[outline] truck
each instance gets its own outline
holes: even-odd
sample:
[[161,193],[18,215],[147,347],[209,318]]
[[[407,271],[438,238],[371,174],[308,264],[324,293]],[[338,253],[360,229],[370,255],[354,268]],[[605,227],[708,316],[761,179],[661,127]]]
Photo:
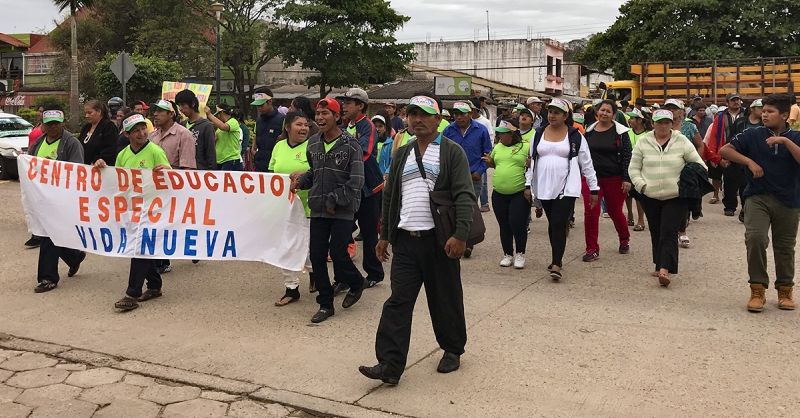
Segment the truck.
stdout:
[[648,104],[661,103],[668,98],[673,98],[686,100],[699,95],[706,104],[723,104],[728,93],[739,93],[745,101],[754,100],[775,93],[787,93],[796,95],[795,86],[800,86],[800,57],[775,57],[765,58],[655,62],[648,62],[632,65],[630,72],[637,76],[636,80],[616,80],[600,86],[602,98],[620,102],[625,100],[632,104],[639,97],[644,98]]

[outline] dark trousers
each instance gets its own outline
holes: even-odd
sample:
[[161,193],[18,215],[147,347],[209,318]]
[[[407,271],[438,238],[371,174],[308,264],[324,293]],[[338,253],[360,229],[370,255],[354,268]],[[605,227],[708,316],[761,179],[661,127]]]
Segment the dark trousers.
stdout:
[[376,338],[376,356],[379,362],[388,366],[388,372],[393,376],[401,376],[405,368],[410,342],[413,310],[420,290],[424,284],[432,323],[437,342],[444,351],[462,355],[467,340],[459,260],[448,258],[432,233],[423,237],[413,237],[406,231],[398,230],[391,266],[391,295],[384,304]]
[[47,280],[53,283],[58,283],[60,279],[58,271],[58,262],[59,258],[65,262],[70,267],[77,265],[81,260],[83,256],[83,251],[56,246],[49,237],[41,237],[41,241],[39,251],[37,281],[40,282]]
[[222,171],[244,171],[244,167],[241,160],[233,160],[227,161],[219,164],[218,169]]
[[662,268],[666,269],[672,274],[678,274],[679,253],[677,236],[680,228],[688,215],[688,206],[685,199],[677,198],[666,200],[653,199],[645,196],[641,200],[644,205],[644,210],[649,226],[652,248],[652,258],[656,271]]
[[492,206],[499,226],[500,234],[500,241],[505,255],[514,255],[514,243],[516,243],[516,252],[525,254],[526,250],[527,238],[527,227],[531,209],[530,203],[526,200],[522,191],[514,194],[508,195],[493,191],[491,196],[492,200]]
[[731,163],[728,167],[723,170],[723,191],[724,195],[722,200],[725,210],[736,210],[739,203],[739,197],[743,191],[745,183],[745,176],[742,165]]
[[565,251],[567,239],[567,231],[569,227],[569,222],[574,212],[575,197],[563,197],[559,199],[547,200],[541,200],[543,208],[548,220],[548,233],[551,247],[552,257],[551,264],[561,267],[563,264],[563,256]]
[[157,270],[158,266],[163,260],[132,258],[130,264],[129,281],[126,293],[129,297],[138,298],[143,294],[142,289],[146,281],[148,290],[160,290],[162,287],[162,279]]
[[375,250],[378,240],[378,225],[382,201],[382,193],[380,192],[368,197],[362,197],[360,205],[356,217],[362,238],[363,248],[362,266],[366,274],[367,281],[374,281],[378,282],[384,280],[384,271],[383,266],[378,258]]
[[334,275],[337,279],[350,286],[351,290],[358,291],[363,285],[363,278],[351,259],[347,251],[347,245],[352,235],[352,220],[346,220],[322,218],[310,218],[310,259],[314,273],[313,277],[315,285],[318,291],[317,302],[321,307],[332,308],[334,299],[333,290],[329,277],[327,263],[327,257],[329,252],[333,263]]

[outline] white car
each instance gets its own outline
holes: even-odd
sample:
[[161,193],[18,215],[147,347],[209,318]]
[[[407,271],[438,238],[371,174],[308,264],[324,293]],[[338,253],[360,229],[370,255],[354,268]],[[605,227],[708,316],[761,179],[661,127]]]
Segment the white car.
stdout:
[[10,179],[15,179],[18,177],[16,160],[19,155],[26,154],[28,150],[29,135],[33,128],[31,124],[21,117],[11,114],[0,112],[0,178]]

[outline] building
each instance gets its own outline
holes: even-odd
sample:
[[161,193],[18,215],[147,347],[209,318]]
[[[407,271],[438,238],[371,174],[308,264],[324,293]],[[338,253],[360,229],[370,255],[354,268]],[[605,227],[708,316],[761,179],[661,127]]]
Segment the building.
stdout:
[[37,97],[44,96],[59,96],[68,97],[68,92],[58,89],[55,82],[52,72],[55,61],[61,55],[51,46],[47,36],[39,34],[6,34],[0,33],[0,107],[3,111],[13,113],[22,107],[28,107],[33,105]]

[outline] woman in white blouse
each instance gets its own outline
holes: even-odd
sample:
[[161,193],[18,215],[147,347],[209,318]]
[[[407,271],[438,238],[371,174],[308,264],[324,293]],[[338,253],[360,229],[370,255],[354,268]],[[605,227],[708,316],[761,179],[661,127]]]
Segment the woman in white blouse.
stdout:
[[566,244],[569,220],[574,210],[575,201],[581,194],[581,176],[585,177],[590,189],[590,207],[596,206],[599,188],[587,142],[580,132],[572,126],[571,115],[571,105],[563,99],[555,98],[548,106],[548,126],[536,130],[531,148],[531,163],[527,175],[525,196],[530,202],[535,197],[542,202],[548,221],[548,231],[552,252],[552,260],[548,269],[553,280],[560,280],[562,276],[562,262]]

